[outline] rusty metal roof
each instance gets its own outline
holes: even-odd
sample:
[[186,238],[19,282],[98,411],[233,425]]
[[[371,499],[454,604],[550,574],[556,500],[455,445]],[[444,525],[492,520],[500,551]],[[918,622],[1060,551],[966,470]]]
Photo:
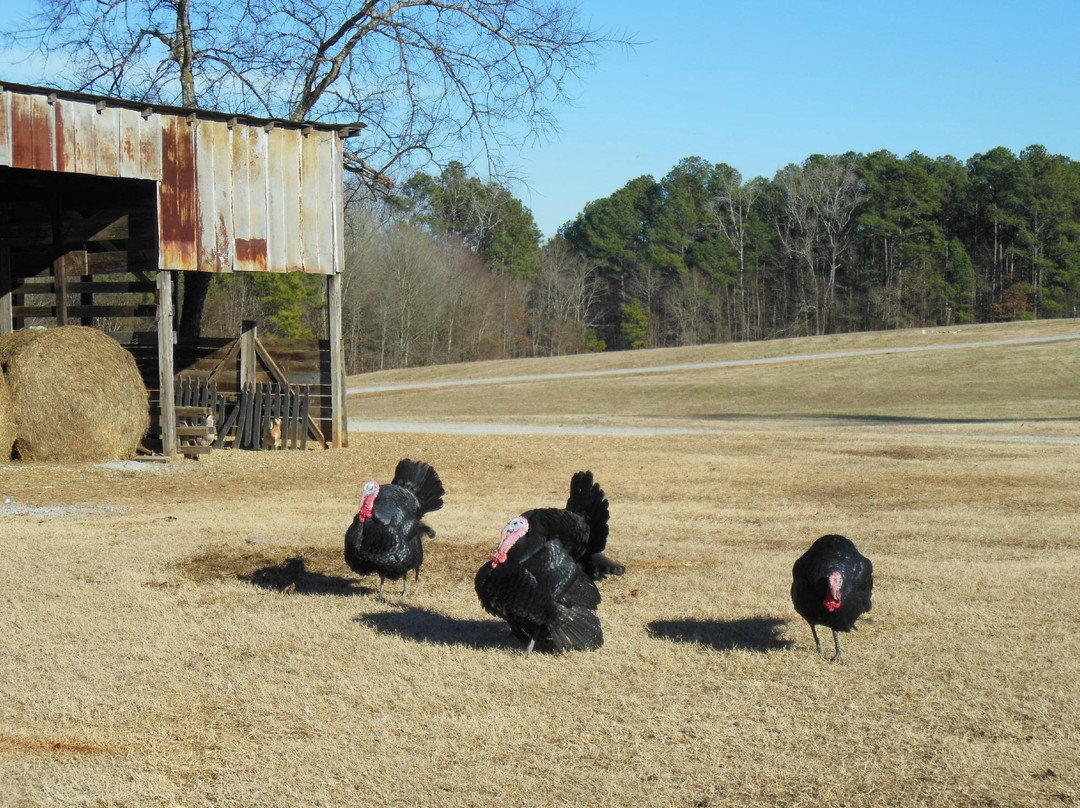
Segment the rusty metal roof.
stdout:
[[260,271],[333,274],[341,271],[343,228],[343,138],[359,132],[360,127],[265,119],[154,105],[15,84],[0,84],[0,167],[156,181],[158,192],[159,269],[217,272]]

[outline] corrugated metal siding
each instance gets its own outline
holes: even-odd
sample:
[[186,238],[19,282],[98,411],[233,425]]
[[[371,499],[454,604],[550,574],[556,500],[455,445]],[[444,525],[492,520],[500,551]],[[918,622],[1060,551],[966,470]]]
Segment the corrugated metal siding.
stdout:
[[340,271],[343,251],[342,139],[333,131],[325,128],[260,125],[204,119],[191,115],[144,111],[81,98],[69,98],[5,87],[0,94],[0,165],[39,170],[154,180],[158,184],[159,262],[161,269],[216,272],[261,271],[332,274]]

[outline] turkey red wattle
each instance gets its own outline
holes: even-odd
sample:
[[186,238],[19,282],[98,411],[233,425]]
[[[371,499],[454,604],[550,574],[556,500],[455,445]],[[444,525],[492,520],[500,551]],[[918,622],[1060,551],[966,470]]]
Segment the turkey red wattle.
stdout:
[[509,521],[502,531],[500,541],[491,562],[492,569],[507,560],[507,554],[520,538],[528,532],[529,526],[528,521],[522,515]]
[[841,588],[843,580],[842,575],[839,571],[834,571],[829,575],[828,582],[828,592],[823,604],[829,612],[833,612],[841,607]]
[[379,491],[379,487],[378,483],[372,481],[365,484],[363,488],[358,514],[359,521],[362,523],[371,518],[375,500]]

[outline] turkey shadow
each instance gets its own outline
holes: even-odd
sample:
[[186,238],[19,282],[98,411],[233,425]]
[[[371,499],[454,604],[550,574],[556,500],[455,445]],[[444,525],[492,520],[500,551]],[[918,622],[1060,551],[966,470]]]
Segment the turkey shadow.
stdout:
[[787,624],[783,619],[763,616],[726,621],[704,620],[658,620],[650,623],[645,627],[651,636],[683,643],[694,643],[722,651],[743,650],[763,652],[793,648],[794,642],[779,637],[780,629]]
[[354,618],[354,622],[372,629],[378,633],[394,635],[407,640],[428,644],[460,646],[477,650],[506,647],[514,642],[505,624],[491,619],[465,620],[450,617],[424,608],[403,605],[392,611],[371,612]]
[[335,575],[309,570],[304,556],[294,556],[279,564],[268,565],[255,570],[251,573],[239,575],[240,580],[245,580],[260,588],[291,594],[306,594],[354,596],[376,593],[374,589],[361,586],[355,578]]

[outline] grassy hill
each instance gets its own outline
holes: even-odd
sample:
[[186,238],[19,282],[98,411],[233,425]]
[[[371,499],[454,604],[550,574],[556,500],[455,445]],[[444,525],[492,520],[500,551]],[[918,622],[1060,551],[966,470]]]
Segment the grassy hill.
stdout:
[[[708,428],[724,421],[783,417],[899,419],[938,421],[1061,419],[1080,416],[1080,340],[1080,320],[1060,320],[927,330],[923,329],[550,358],[484,362],[380,372],[350,377],[347,388],[361,391],[350,396],[350,416],[367,420],[495,420],[514,422],[643,424]],[[426,384],[431,388],[399,389],[395,387]]]

